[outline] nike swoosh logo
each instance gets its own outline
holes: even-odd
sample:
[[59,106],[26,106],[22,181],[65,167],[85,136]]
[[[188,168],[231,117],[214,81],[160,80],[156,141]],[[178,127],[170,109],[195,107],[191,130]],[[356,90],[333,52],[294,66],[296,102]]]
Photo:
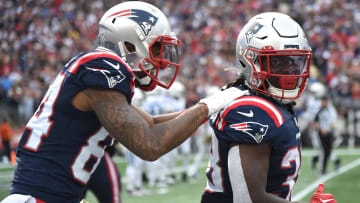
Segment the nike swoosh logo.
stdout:
[[109,62],[105,60],[103,60],[103,61],[114,68],[114,69],[119,70],[120,68],[120,66],[118,62],[117,65],[113,65],[115,64]]
[[323,203],[325,203],[335,200],[335,199],[322,200],[320,199],[322,202]]
[[251,109],[249,113],[247,113],[239,111],[237,111],[237,113],[247,117],[253,117],[254,115],[253,111]]

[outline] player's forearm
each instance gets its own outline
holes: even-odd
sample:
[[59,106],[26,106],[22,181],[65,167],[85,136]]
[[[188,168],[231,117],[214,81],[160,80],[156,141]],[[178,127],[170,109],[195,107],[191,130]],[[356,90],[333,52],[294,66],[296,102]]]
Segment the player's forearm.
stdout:
[[205,104],[197,104],[192,107],[181,113],[175,113],[179,115],[173,119],[158,124],[153,127],[155,132],[161,129],[167,129],[160,139],[159,139],[161,147],[160,150],[160,156],[168,152],[183,142],[194,133],[199,126],[207,119],[208,109]]
[[136,106],[133,106],[133,107],[138,113],[140,115],[146,120],[149,125],[151,125],[164,122],[169,120],[173,119],[181,114],[184,111],[175,112],[164,114],[157,115],[153,116],[146,112],[140,108]]
[[[113,135],[122,143],[133,152],[141,158],[145,160],[152,161],[157,159],[164,154],[178,146],[194,133],[195,131],[207,117],[208,111],[207,106],[203,104],[197,104],[175,118],[161,123],[151,125],[135,117],[138,117],[133,114],[128,114],[126,117],[126,128],[112,128],[115,124],[110,125],[106,128],[114,132]],[[137,123],[137,126],[132,124]]]
[[[127,136],[121,136],[120,139],[124,140],[123,142],[127,147],[141,158],[145,160],[152,161],[157,159],[164,154],[170,151],[183,142],[195,132],[195,131],[207,117],[208,111],[206,105],[202,104],[198,104],[186,110],[187,111],[176,117],[167,121],[152,125],[146,125],[139,123],[139,126],[130,127],[124,131],[122,135],[126,132]],[[128,138],[125,141],[124,138]]]
[[[144,150],[136,153],[139,156],[144,159],[150,160],[154,160],[171,150],[180,144],[193,134],[196,129],[207,119],[207,109],[206,105],[202,104],[198,104],[188,110],[184,116],[184,111],[165,114],[153,116],[136,107],[134,109],[146,120],[149,125],[149,132],[145,126],[144,129],[153,138],[150,142],[144,143]],[[141,127],[137,127],[138,130]],[[134,151],[135,149],[139,147],[135,147]]]
[[[242,91],[236,88],[230,88],[201,100],[199,103],[188,109],[180,115],[164,122],[158,123],[152,119],[147,119],[147,114],[140,113],[128,103],[127,99],[124,94],[116,91],[99,89],[88,89],[84,92],[87,98],[87,104],[89,104],[89,109],[95,112],[98,119],[108,132],[135,154],[146,160],[155,160],[179,145],[195,132],[196,129],[213,113],[218,111],[236,98],[249,93],[246,91]],[[177,114],[170,114],[169,117],[163,117],[159,120],[171,118]]]
[[175,112],[164,114],[157,115],[153,116],[139,108],[140,107],[133,106],[133,107],[139,114],[140,115],[146,120],[149,125],[151,125],[164,122],[169,120],[173,119],[181,114],[184,111]]
[[143,118],[148,116],[147,114],[139,113],[139,111],[127,104],[126,99],[122,94],[114,91],[98,91],[94,90],[87,93],[87,94],[91,101],[92,107],[101,123],[109,133],[130,150],[141,158],[150,161],[158,159],[162,155],[180,144],[188,138],[207,117],[208,109],[205,104],[198,104],[188,110],[176,118],[157,124]]
[[153,119],[154,123],[161,123],[175,118],[181,114],[182,113],[184,112],[182,111],[178,111],[180,112],[175,112],[164,114],[153,116]]
[[144,111],[138,107],[136,106],[132,106],[137,113],[150,125],[156,124],[155,123],[155,121],[152,115]]

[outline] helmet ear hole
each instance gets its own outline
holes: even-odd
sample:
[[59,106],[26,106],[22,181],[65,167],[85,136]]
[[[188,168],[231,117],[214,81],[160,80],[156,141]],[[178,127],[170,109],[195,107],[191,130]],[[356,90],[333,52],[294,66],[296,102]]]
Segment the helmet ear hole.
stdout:
[[239,61],[240,65],[244,68],[247,66],[243,63],[245,62],[242,62],[240,59]]
[[132,53],[136,51],[136,49],[135,45],[131,44],[133,43],[125,42],[124,44],[128,51],[128,52]]

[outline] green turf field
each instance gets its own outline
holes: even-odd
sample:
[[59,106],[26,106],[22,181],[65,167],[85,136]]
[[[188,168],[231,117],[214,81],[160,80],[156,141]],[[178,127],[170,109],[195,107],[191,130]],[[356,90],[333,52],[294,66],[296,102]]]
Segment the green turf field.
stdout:
[[[316,171],[312,171],[310,167],[310,157],[316,153],[312,150],[306,148],[303,152],[302,164],[297,182],[292,196],[293,200],[302,201],[309,201],[310,198],[318,183],[325,181],[325,192],[330,192],[334,195],[338,203],[356,203],[360,202],[360,149],[350,151],[345,149],[337,149],[336,152],[342,161],[340,170],[337,173],[333,171],[333,167],[332,162],[329,162],[329,170],[328,174],[324,176],[320,176]],[[136,197],[128,196],[123,190],[122,195],[122,202],[129,203],[184,203],[199,203],[202,191],[206,183],[204,170],[205,171],[206,160],[204,160],[204,167],[200,169],[199,173],[200,175],[198,179],[185,183],[180,181],[176,184],[165,188],[151,188],[147,187],[153,194],[140,197]],[[12,168],[0,168],[0,200],[8,194],[12,172]],[[120,161],[117,161],[120,171],[123,176],[125,171],[126,163],[120,159]],[[95,203],[97,202],[94,196],[89,192],[85,198],[91,203]]]

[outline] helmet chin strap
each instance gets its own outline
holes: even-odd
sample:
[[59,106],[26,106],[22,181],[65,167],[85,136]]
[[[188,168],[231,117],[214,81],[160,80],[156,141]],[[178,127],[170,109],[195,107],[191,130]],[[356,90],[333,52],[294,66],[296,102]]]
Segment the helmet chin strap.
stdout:
[[[296,89],[292,90],[284,90],[284,96],[288,98],[291,97],[296,97],[298,94],[299,89]],[[271,86],[267,88],[267,91],[272,94],[276,95],[280,95],[282,94],[282,90],[274,87],[272,86]],[[294,101],[294,99],[289,99],[283,98],[271,97],[275,100],[282,104],[286,104],[290,103]]]
[[154,90],[157,85],[157,83],[155,81],[151,80],[151,78],[147,76],[146,76],[142,78],[140,78],[135,74],[136,81],[135,82],[136,87],[137,87],[144,91],[150,91]]
[[136,79],[140,85],[142,85],[147,86],[145,85],[150,85],[151,81],[152,81],[150,77],[146,76],[141,78],[139,77],[135,74],[134,74]]

